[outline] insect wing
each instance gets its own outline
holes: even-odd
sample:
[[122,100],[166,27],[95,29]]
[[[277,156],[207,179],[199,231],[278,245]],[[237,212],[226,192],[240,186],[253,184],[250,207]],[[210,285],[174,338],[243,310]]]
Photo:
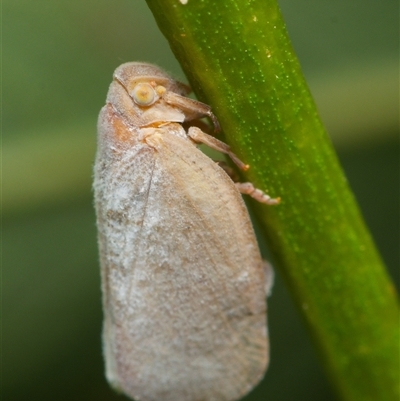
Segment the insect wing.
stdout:
[[[106,163],[100,155],[96,165],[96,193],[103,286],[103,300],[105,313],[104,342],[108,378],[113,385],[132,397],[145,401],[158,401],[235,400],[248,392],[262,377],[267,363],[267,353],[264,282],[261,259],[245,206],[234,184],[221,168],[196,148],[189,140],[171,134],[164,133],[150,136],[147,142],[136,142],[119,153],[116,149]],[[105,110],[102,138],[129,137],[129,129],[114,116],[112,121]]]

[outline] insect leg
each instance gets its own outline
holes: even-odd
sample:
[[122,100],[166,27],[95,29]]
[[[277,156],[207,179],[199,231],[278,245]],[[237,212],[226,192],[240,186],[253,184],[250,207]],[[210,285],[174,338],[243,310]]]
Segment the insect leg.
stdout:
[[238,182],[239,178],[238,174],[237,173],[232,167],[228,166],[226,162],[224,161],[216,161],[216,162],[227,174],[234,182]]
[[222,153],[227,154],[238,167],[242,170],[246,171],[249,167],[249,165],[244,164],[231,150],[229,146],[223,142],[205,133],[196,127],[190,127],[188,131],[188,136],[194,141],[198,143],[202,143]]
[[245,182],[243,183],[235,183],[236,186],[240,193],[245,194],[250,196],[256,200],[261,203],[264,203],[270,205],[276,205],[280,203],[280,198],[271,198],[269,195],[257,188],[255,188],[253,184],[249,182]]
[[[245,171],[249,168],[249,165],[244,164],[231,150],[229,146],[223,142],[205,133],[196,127],[190,127],[188,132],[188,136],[194,141],[198,143],[203,143],[211,148],[221,152],[228,155],[237,166],[241,169]],[[238,189],[242,194],[246,194],[250,196],[259,202],[271,205],[275,205],[280,203],[280,198],[272,198],[264,192],[259,189],[255,188],[252,183],[248,182],[243,183],[235,183]]]
[[263,266],[265,277],[265,290],[266,296],[270,296],[272,291],[272,287],[274,283],[275,274],[272,265],[267,260],[263,260]]
[[218,121],[215,115],[211,112],[211,107],[203,103],[198,101],[175,93],[170,91],[166,91],[162,96],[163,100],[167,103],[183,111],[186,117],[186,120],[191,120],[200,118],[206,116],[210,118],[213,123],[215,132],[220,131],[220,126]]

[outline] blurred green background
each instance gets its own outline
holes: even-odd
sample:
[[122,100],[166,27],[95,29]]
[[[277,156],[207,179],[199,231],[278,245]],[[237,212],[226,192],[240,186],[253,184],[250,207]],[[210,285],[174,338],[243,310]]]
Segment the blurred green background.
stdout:
[[[93,1],[61,0],[48,1],[4,0],[2,21],[3,37],[2,123],[3,143],[3,275],[2,329],[3,341],[3,395],[5,400],[123,400],[123,396],[114,393],[104,380],[100,337],[102,313],[94,211],[92,206],[91,171],[94,157],[97,114],[104,103],[113,70],[122,62],[139,60],[156,63],[184,81],[183,75],[166,42],[159,32],[144,0]],[[334,2],[281,0],[280,5],[304,72],[363,213],[392,276],[399,287],[399,245],[398,38],[398,2],[394,0]],[[273,294],[269,301],[269,321],[271,340],[271,365],[264,381],[246,400],[332,400],[333,394],[278,272]]]

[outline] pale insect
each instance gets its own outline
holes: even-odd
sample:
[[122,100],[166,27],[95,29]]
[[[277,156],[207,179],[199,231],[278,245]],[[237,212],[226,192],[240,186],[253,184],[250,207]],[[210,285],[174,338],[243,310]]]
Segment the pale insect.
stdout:
[[184,96],[190,91],[187,86],[172,79],[156,66],[143,63],[125,63],[115,70],[106,103],[101,110],[98,123],[98,148],[95,166],[94,188],[101,264],[104,317],[103,337],[107,379],[115,388],[138,401],[226,401],[239,399],[251,390],[263,377],[269,358],[269,350],[266,320],[266,288],[271,286],[271,271],[265,271],[248,214],[239,192],[245,193],[266,204],[277,204],[280,199],[272,199],[249,183],[235,184],[222,168],[198,149],[195,143],[203,143],[228,155],[242,170],[248,167],[233,154],[228,146],[194,126],[185,131],[181,123],[209,116],[217,129],[218,123],[209,106]]

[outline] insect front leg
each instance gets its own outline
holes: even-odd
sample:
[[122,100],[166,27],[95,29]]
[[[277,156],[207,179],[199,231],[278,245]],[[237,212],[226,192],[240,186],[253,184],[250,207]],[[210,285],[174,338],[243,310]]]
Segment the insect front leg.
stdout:
[[212,136],[205,133],[196,127],[190,127],[188,131],[188,136],[195,142],[204,144],[211,148],[220,152],[228,155],[232,160],[241,170],[246,171],[249,167],[249,165],[244,164],[231,150],[229,146],[223,142],[217,139]]
[[[198,143],[203,143],[211,148],[221,152],[228,155],[237,166],[242,170],[246,171],[250,166],[245,164],[233,153],[228,145],[221,141],[205,133],[196,127],[190,127],[188,131],[188,136],[194,141]],[[280,203],[280,198],[271,198],[269,195],[257,188],[255,188],[253,184],[249,182],[243,183],[235,183],[238,190],[242,193],[250,196],[259,202],[271,205],[275,205]],[[225,172],[227,170],[224,168]]]
[[171,91],[166,91],[162,96],[163,100],[170,105],[175,107],[184,112],[187,121],[201,118],[205,116],[209,117],[213,123],[215,132],[220,131],[220,126],[218,121],[216,117],[212,112],[210,106],[198,101],[178,94]]

